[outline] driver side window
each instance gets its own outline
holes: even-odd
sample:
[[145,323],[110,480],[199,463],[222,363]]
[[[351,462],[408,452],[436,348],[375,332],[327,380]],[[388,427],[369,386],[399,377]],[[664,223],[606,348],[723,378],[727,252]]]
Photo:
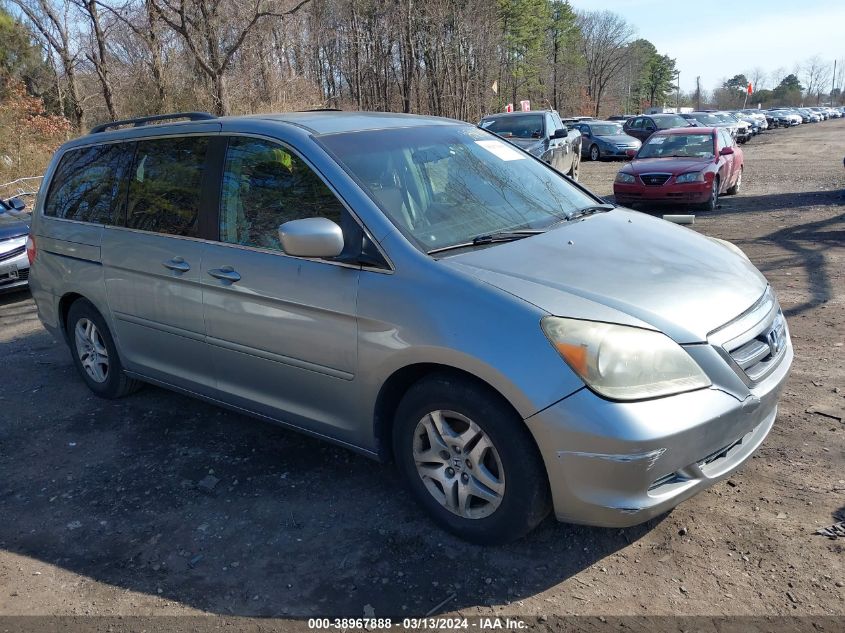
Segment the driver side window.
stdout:
[[345,211],[343,205],[305,162],[282,146],[265,140],[247,137],[231,137],[229,141],[225,160],[219,220],[220,242],[282,251],[278,235],[278,227],[286,221],[314,217],[325,217],[340,225]]

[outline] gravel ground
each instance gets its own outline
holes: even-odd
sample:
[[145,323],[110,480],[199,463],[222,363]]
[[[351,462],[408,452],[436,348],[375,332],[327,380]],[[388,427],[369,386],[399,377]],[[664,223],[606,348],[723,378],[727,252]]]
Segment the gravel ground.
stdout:
[[[332,446],[153,387],[123,400],[111,402],[92,397],[76,374],[66,348],[50,338],[40,326],[28,293],[0,296],[0,354],[4,380],[0,408],[0,615],[42,614],[142,616],[201,613],[254,616],[375,615],[379,617],[426,614],[554,614],[845,615],[845,539],[832,540],[813,534],[845,509],[845,350],[843,257],[845,242],[845,120],[769,132],[744,145],[746,168],[743,192],[724,200],[721,210],[698,215],[694,230],[738,243],[774,285],[789,319],[797,356],[776,425],[767,441],[741,471],[662,517],[636,528],[612,530],[561,525],[549,520],[522,542],[499,548],[472,547],[433,528],[399,485],[394,469]],[[583,164],[582,181],[602,195],[609,195],[618,163]]]

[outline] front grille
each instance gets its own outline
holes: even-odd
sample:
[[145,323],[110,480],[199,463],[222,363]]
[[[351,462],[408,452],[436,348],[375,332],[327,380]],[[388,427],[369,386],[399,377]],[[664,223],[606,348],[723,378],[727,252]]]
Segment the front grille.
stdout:
[[756,382],[769,374],[785,351],[787,344],[786,323],[782,313],[779,309],[776,316],[766,328],[748,341],[740,344],[732,349],[727,350],[733,360],[752,382]]
[[672,174],[643,174],[639,176],[641,180],[646,186],[662,186],[668,181]]
[[763,296],[745,313],[710,335],[708,339],[726,359],[734,370],[747,384],[752,385],[762,380],[775,369],[785,354],[789,343],[787,323],[771,289],[767,289]]
[[26,249],[24,245],[4,253],[0,253],[0,261],[4,261],[18,256],[24,253]]

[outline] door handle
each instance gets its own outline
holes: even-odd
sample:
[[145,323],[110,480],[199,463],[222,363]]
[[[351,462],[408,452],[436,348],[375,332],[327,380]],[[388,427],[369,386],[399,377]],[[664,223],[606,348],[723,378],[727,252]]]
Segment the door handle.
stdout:
[[181,272],[186,272],[190,270],[190,265],[181,257],[172,257],[174,258],[161,263],[164,267],[174,271]]
[[231,282],[233,283],[239,281],[241,278],[240,274],[234,270],[232,266],[225,266],[218,269],[212,269],[208,270],[208,274],[218,279]]

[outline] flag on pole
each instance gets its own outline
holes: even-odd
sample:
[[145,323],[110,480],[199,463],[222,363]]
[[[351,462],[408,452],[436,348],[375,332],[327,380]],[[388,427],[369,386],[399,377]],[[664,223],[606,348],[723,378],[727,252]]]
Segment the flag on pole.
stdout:
[[494,81],[491,87],[492,91],[494,94],[498,94],[498,84],[497,80],[495,81]]
[[513,112],[514,110],[514,108],[513,103],[508,103],[505,108],[505,112]]
[[530,111],[530,101],[528,100],[523,100],[521,101],[520,102],[522,112],[526,112]]
[[750,95],[753,93],[753,89],[752,84],[750,81],[747,86],[747,94]]

